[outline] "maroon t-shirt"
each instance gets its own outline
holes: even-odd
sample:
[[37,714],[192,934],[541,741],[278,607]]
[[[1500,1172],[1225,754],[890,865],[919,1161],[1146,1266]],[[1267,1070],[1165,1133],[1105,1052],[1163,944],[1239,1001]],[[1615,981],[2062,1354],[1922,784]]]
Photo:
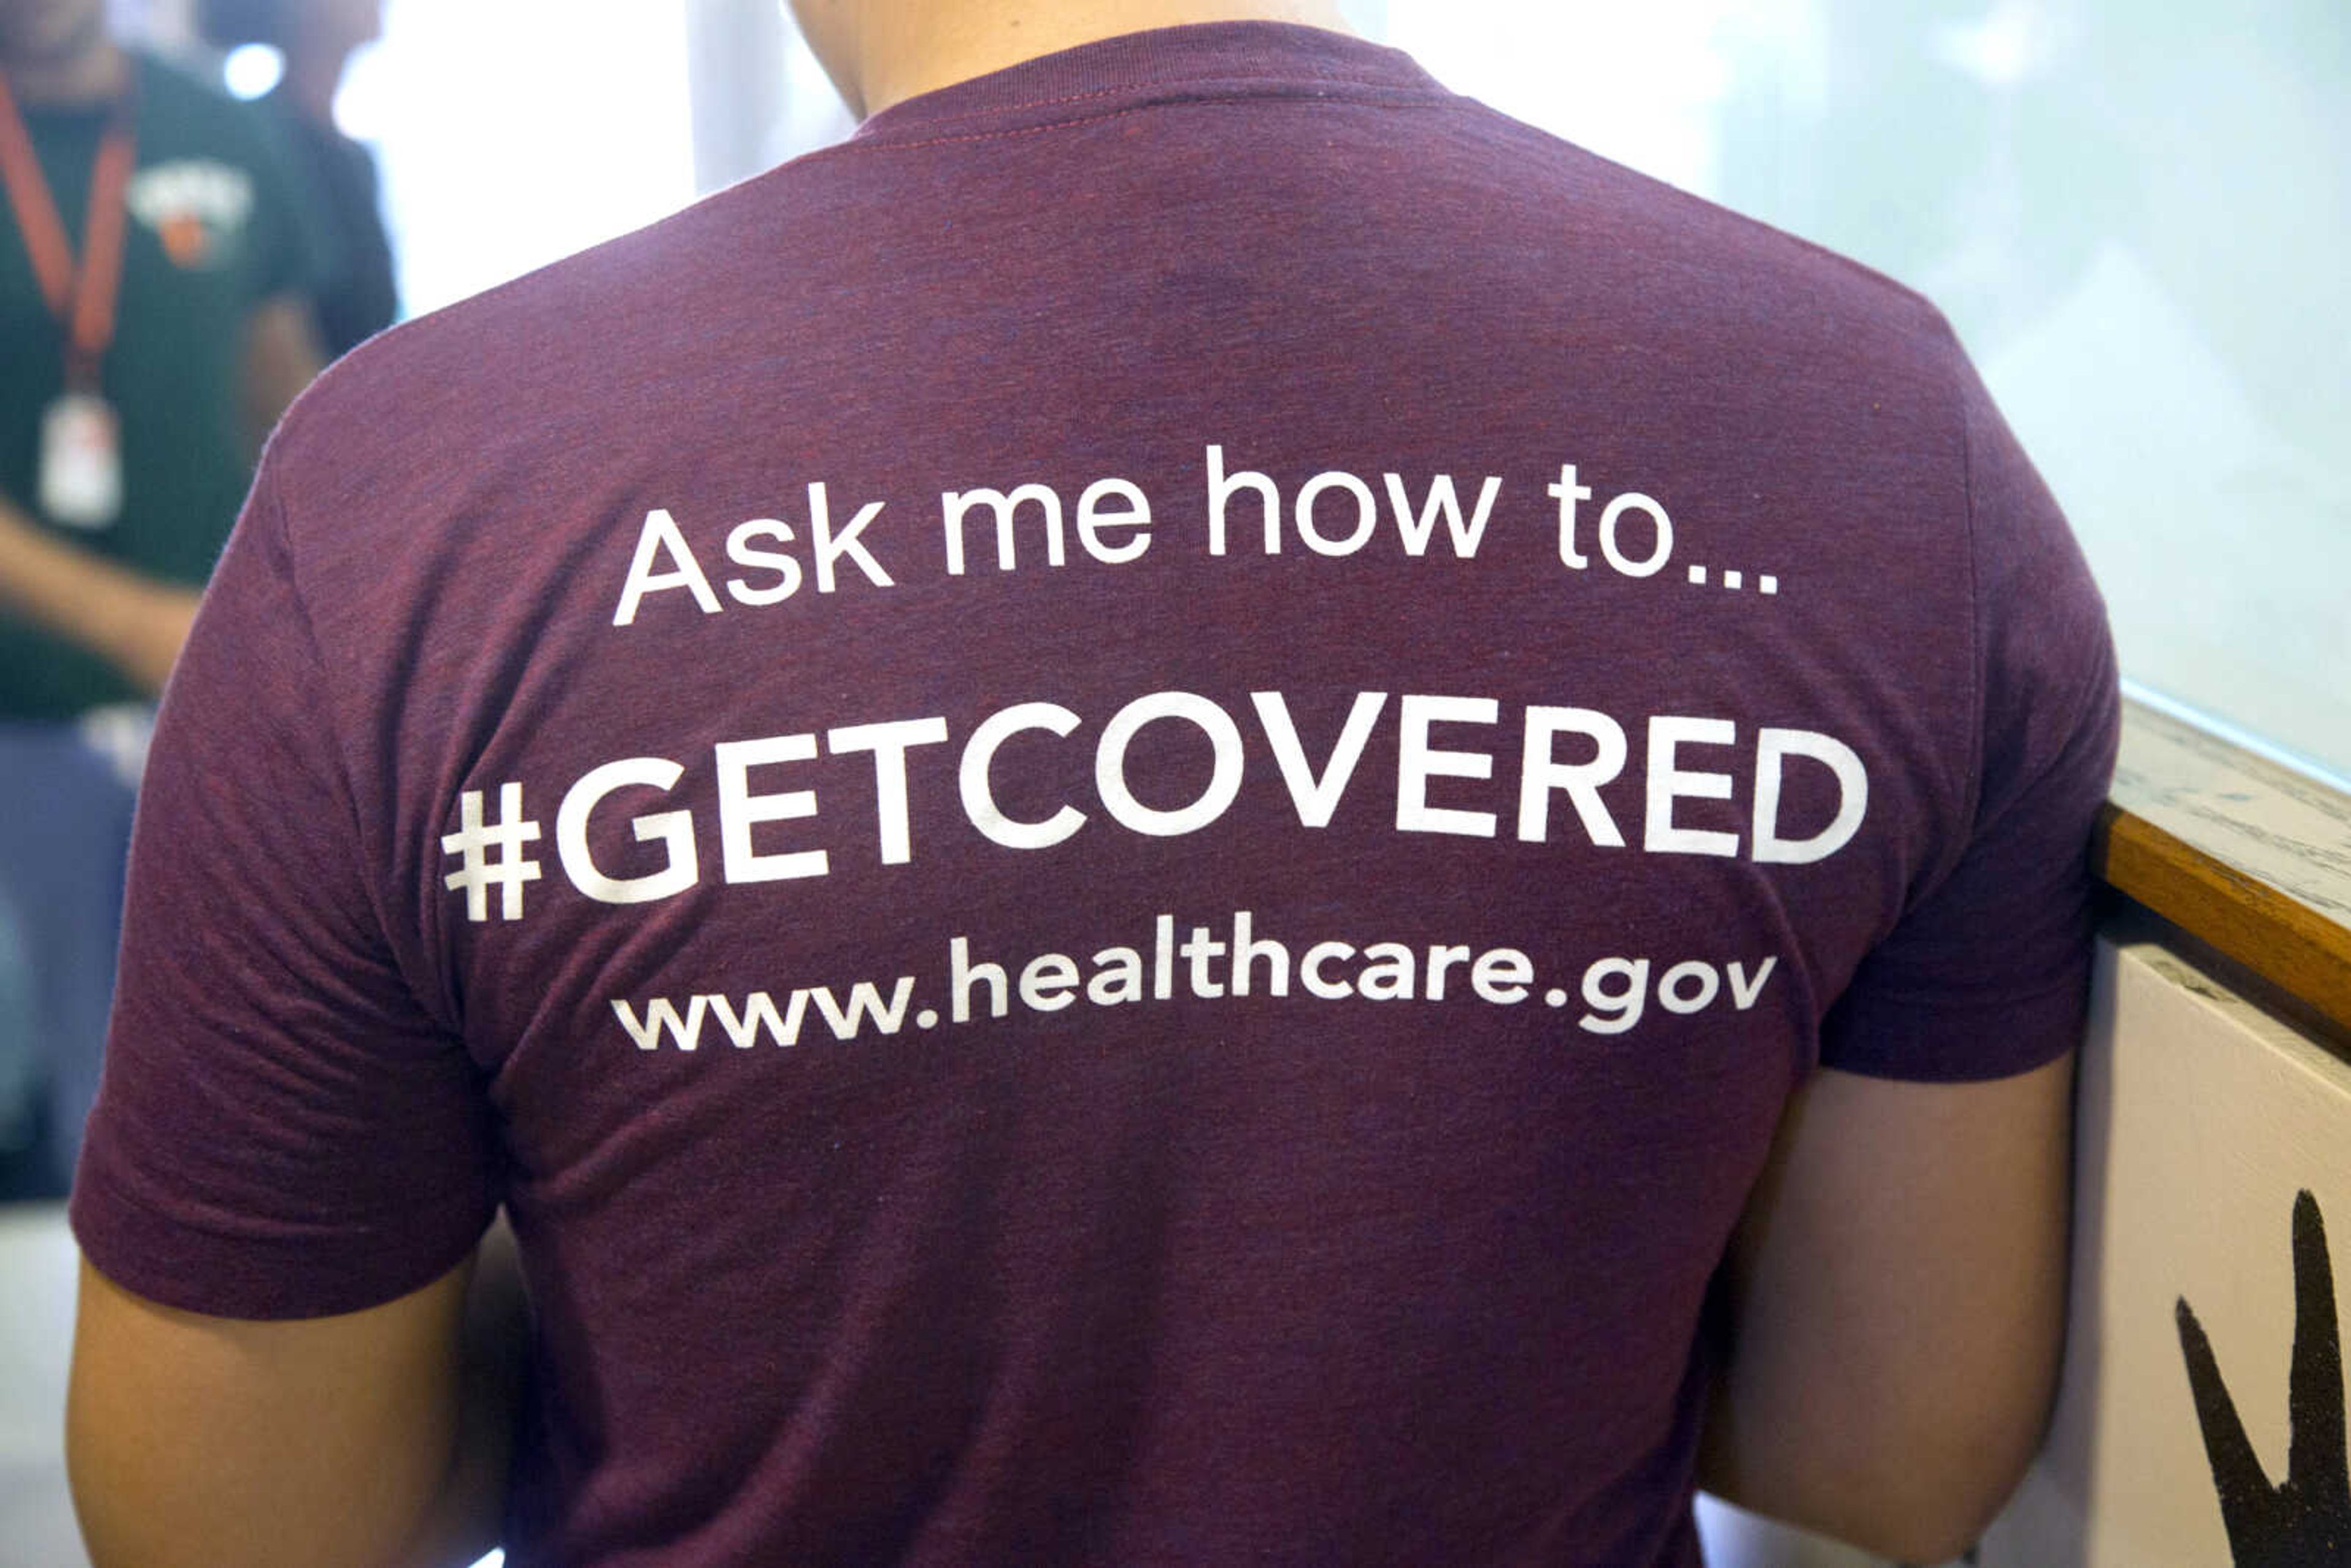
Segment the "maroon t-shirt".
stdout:
[[281,429],[170,693],[142,804],[115,1033],[72,1213],[95,1265],[145,1297],[252,1319],[342,1312],[412,1291],[455,1265],[503,1201],[521,1241],[540,1324],[509,1535],[521,1563],[1696,1563],[1687,1507],[1706,1367],[1701,1304],[1789,1093],[1814,1068],[1949,1082],[2029,1070],[2075,1040],[2087,967],[2086,837],[2112,764],[2116,691],[2102,607],[2065,527],[1934,309],[1888,281],[1448,95],[1400,54],[1288,26],[1216,24],[1092,44],[909,101],[816,153],[643,231],[378,340],[328,374]]

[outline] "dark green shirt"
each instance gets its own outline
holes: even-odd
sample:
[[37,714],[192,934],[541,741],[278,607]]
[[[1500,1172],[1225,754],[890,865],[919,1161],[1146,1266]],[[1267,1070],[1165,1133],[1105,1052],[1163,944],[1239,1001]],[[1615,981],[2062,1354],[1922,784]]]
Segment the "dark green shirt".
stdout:
[[395,265],[381,214],[379,176],[373,156],[365,145],[310,119],[295,107],[284,85],[262,100],[308,182],[310,204],[320,220],[317,226],[331,249],[315,303],[317,320],[328,358],[336,359],[393,323],[399,313]]
[[[102,389],[120,417],[124,474],[122,514],[105,530],[56,529],[74,542],[154,578],[192,586],[203,584],[244,500],[254,455],[245,378],[248,325],[256,308],[276,297],[310,292],[319,265],[287,155],[259,112],[147,56],[133,56],[138,85],[137,152],[116,333],[102,367]],[[37,519],[37,462],[42,414],[63,388],[63,332],[42,297],[11,205],[0,202],[0,493]],[[0,719],[67,719],[94,706],[139,695],[103,661],[0,612]],[[79,261],[94,161],[108,110],[27,108],[26,125]]]

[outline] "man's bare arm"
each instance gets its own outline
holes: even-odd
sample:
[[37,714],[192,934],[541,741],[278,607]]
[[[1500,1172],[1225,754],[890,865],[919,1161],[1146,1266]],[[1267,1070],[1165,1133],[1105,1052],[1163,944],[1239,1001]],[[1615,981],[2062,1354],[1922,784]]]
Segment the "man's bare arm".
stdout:
[[43,628],[99,655],[147,694],[160,693],[184,641],[201,597],[196,591],[161,581],[127,570],[41,530],[31,519],[0,497],[0,604]]
[[290,404],[323,368],[323,353],[309,303],[298,297],[286,296],[266,301],[254,311],[247,323],[244,382],[247,420],[257,449]]
[[527,1333],[518,1273],[502,1225],[465,1265],[407,1297],[368,1311],[324,1319],[261,1322],[182,1313],[127,1292],[85,1263],[68,1400],[67,1442],[70,1485],[95,1568],[167,1563],[192,1565],[299,1563],[330,1568],[434,1568],[469,1563],[497,1542],[513,1416]]
[[1975,1084],[1900,1083],[1823,1070],[1792,1102],[1728,1261],[1731,1340],[1702,1455],[1701,1484],[1737,1503],[1907,1562],[1943,1561],[1963,1550],[2005,1501],[2039,1446],[2055,1387],[2066,1300],[2073,1059],[2016,1077]]

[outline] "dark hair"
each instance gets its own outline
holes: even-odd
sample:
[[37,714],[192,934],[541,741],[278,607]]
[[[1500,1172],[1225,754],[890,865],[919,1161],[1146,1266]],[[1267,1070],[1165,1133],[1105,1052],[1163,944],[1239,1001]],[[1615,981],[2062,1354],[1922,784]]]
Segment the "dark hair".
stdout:
[[286,45],[284,7],[280,0],[197,0],[196,23],[200,35],[214,47],[225,49],[256,43],[282,47]]

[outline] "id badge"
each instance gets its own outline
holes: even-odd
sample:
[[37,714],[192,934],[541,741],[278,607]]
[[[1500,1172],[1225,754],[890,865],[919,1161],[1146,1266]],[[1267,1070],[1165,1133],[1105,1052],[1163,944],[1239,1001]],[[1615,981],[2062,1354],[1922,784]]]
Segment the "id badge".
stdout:
[[68,392],[50,404],[43,416],[37,494],[39,509],[57,524],[89,530],[103,529],[116,521],[122,505],[122,480],[119,424],[114,410],[102,397],[88,392]]

